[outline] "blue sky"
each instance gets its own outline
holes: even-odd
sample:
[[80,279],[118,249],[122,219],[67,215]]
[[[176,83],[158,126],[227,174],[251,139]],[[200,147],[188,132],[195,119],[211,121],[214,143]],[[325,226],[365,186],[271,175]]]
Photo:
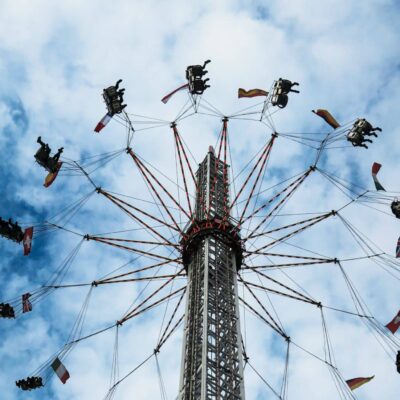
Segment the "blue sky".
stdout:
[[[319,167],[372,190],[370,167],[375,160],[383,165],[379,176],[384,187],[393,192],[400,192],[398,173],[399,128],[396,108],[400,98],[399,55],[399,8],[395,1],[348,1],[286,0],[265,2],[253,1],[205,1],[191,5],[183,1],[84,1],[68,0],[60,4],[45,0],[15,2],[7,0],[0,3],[0,217],[12,217],[27,225],[41,222],[93,189],[84,177],[61,174],[52,187],[46,190],[42,185],[45,173],[33,160],[39,134],[54,150],[64,145],[64,157],[72,160],[125,148],[125,129],[113,120],[99,136],[92,133],[96,122],[106,113],[101,94],[103,88],[123,77],[128,112],[172,121],[186,100],[185,93],[179,93],[165,106],[159,99],[183,82],[185,66],[212,59],[208,67],[211,85],[204,98],[227,114],[257,102],[236,99],[237,87],[268,89],[279,76],[300,82],[300,93],[291,95],[288,107],[273,117],[277,132],[329,132],[329,127],[309,111],[325,107],[343,124],[362,116],[384,129],[368,150],[352,148],[328,150]],[[65,362],[72,376],[65,387],[56,378],[38,393],[19,393],[13,381],[27,376],[64,344],[87,293],[87,288],[58,290],[37,306],[33,312],[15,321],[0,320],[1,400],[38,399],[98,399],[106,394],[111,365],[114,334],[113,330],[77,346]],[[338,365],[346,378],[376,374],[374,381],[354,393],[365,400],[398,398],[399,382],[394,364],[359,321],[339,314],[327,313]],[[74,235],[63,232],[35,237],[33,253],[24,258],[20,247],[4,239],[0,240],[0,301],[14,298],[45,283],[80,239]],[[376,318],[384,324],[399,310],[398,280],[368,260],[344,265]],[[120,328],[121,376],[130,370],[154,349],[165,309],[161,308]],[[140,293],[141,284],[94,288],[84,332],[89,333],[116,322]],[[279,339],[248,313],[245,326],[249,356],[258,370],[277,387],[281,374],[283,353]],[[338,398],[325,368],[294,349],[288,399]],[[70,283],[91,282],[132,259],[132,255],[85,241],[65,280]],[[338,269],[327,266],[284,272],[328,305],[351,308],[350,298]],[[95,193],[67,227],[85,234],[136,228],[135,224],[105,199]],[[294,305],[286,300],[271,298],[292,338],[321,355],[322,349],[319,314],[309,305]],[[300,236],[292,243],[334,257],[358,257],[360,252],[337,218]],[[343,215],[388,253],[392,254],[400,232],[398,219],[357,204],[345,210]],[[262,187],[268,187],[309,167],[316,154],[310,149],[279,136]],[[149,199],[147,192],[131,159],[124,153],[92,175],[96,184],[118,193]],[[173,144],[169,126],[136,133],[133,149],[173,179],[176,175]],[[316,172],[288,205],[288,212],[319,212],[338,208],[348,200]],[[233,160],[236,172],[258,151],[272,131],[254,121],[229,121]],[[210,143],[214,144],[221,127],[218,117],[196,116],[181,121],[178,127],[197,161],[201,161]],[[155,365],[154,361],[120,385],[116,398],[154,399],[160,397]],[[182,330],[178,331],[159,356],[169,400],[175,399],[178,389]],[[253,372],[245,370],[247,399],[274,398]],[[311,394],[308,387],[317,380],[323,382]],[[136,266],[147,265],[142,259],[134,262]],[[141,239],[140,231],[132,234],[131,238]],[[276,276],[287,280],[278,270]]]

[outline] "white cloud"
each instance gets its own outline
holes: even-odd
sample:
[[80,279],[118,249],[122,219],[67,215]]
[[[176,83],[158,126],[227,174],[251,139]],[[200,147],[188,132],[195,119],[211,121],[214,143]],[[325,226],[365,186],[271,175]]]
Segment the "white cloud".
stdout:
[[[159,99],[183,81],[185,65],[212,60],[207,69],[212,82],[205,98],[226,113],[254,103],[250,100],[236,100],[237,87],[269,89],[274,79],[281,77],[299,81],[301,94],[291,94],[288,107],[275,118],[277,132],[311,132],[329,129],[309,110],[326,107],[343,123],[363,115],[385,130],[368,150],[351,148],[330,150],[320,167],[350,181],[356,173],[361,185],[372,189],[370,170],[373,161],[382,162],[381,180],[385,187],[397,190],[397,148],[400,144],[395,105],[399,99],[396,5],[386,0],[366,3],[350,2],[287,1],[271,2],[266,12],[258,2],[203,2],[200,6],[181,1],[115,2],[73,1],[56,3],[40,0],[33,2],[4,1],[0,6],[0,46],[3,95],[19,96],[29,116],[28,134],[12,138],[17,147],[9,168],[25,181],[11,196],[16,200],[23,200],[40,210],[49,209],[51,214],[93,189],[84,178],[61,176],[47,192],[41,187],[45,172],[32,163],[39,133],[55,149],[64,145],[66,158],[79,159],[83,151],[91,155],[125,147],[125,129],[113,121],[99,136],[91,131],[105,111],[101,95],[102,88],[123,77],[129,112],[173,120],[186,97],[182,92],[164,106]],[[5,373],[0,380],[0,390],[5,400],[19,398],[12,382],[35,368],[62,345],[86,294],[86,288],[57,291],[12,330],[12,321],[0,321],[7,328],[0,352]],[[338,365],[346,378],[376,374],[376,379],[356,392],[366,399],[393,398],[398,388],[394,362],[386,356],[358,319],[326,311]],[[54,395],[38,391],[37,398],[92,399],[105,395],[112,357],[113,330],[79,344],[66,362],[73,378],[64,386],[55,380],[51,385]],[[398,309],[397,280],[369,260],[342,263],[380,323],[386,323]],[[350,296],[336,264],[287,269],[283,271],[325,305],[353,310]],[[162,306],[147,317],[125,323],[120,330],[121,375],[127,372],[148,355],[156,344],[163,313]],[[295,342],[322,356],[322,335],[318,308],[271,296],[282,322]],[[294,348],[290,369],[290,398],[338,398],[325,366]],[[248,353],[257,369],[277,388],[285,350],[268,328],[247,313],[246,322]],[[119,320],[144,285],[126,285],[94,288],[84,332],[89,333]],[[297,237],[289,242],[332,257],[356,257],[363,254],[336,216]],[[39,269],[40,283],[48,278],[79,238],[63,234],[56,235],[41,259],[23,266],[0,289],[7,298],[18,295],[37,281],[31,271]],[[128,261],[130,255],[87,241],[68,275],[68,282],[92,282]],[[101,196],[95,194],[71,223],[70,228],[85,233],[114,231],[138,227]],[[346,203],[347,198],[315,171],[283,211],[290,213],[329,211]],[[169,126],[137,132],[132,148],[173,180],[176,175],[172,136]],[[151,200],[131,158],[124,153],[92,176],[95,182],[109,190]],[[398,220],[356,204],[345,209],[342,214],[391,255],[398,235]],[[272,130],[255,122],[230,120],[229,127],[236,174],[270,136]],[[221,127],[219,118],[196,116],[179,122],[178,128],[198,161],[202,160],[209,144],[214,144]],[[288,177],[308,168],[315,158],[310,149],[278,136],[269,165]],[[153,359],[146,367],[121,384],[116,399],[131,396],[146,400],[159,397],[155,364]],[[169,399],[175,398],[178,388],[182,332],[178,332],[159,355]],[[271,396],[263,383],[246,368],[246,390],[248,399]],[[0,101],[0,132],[14,124],[10,108]],[[0,208],[3,213],[24,217],[31,211]],[[285,178],[266,173],[265,188]],[[288,277],[278,271],[270,275],[293,287]],[[142,258],[120,272],[149,264]],[[8,156],[4,135],[0,133],[0,151]],[[174,184],[161,177],[167,188],[175,193]],[[296,252],[291,246],[280,245],[277,250]],[[1,273],[9,270],[5,259],[0,268]],[[266,307],[270,307],[267,297],[260,293]],[[290,219],[280,218],[271,227]],[[9,253],[11,244],[1,243]]]

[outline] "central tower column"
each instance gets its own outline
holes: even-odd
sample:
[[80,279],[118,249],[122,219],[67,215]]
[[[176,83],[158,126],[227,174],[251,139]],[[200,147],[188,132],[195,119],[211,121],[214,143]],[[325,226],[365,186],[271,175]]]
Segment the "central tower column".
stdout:
[[179,400],[244,400],[243,367],[237,287],[237,272],[241,265],[242,257],[242,250],[239,232],[229,216],[229,197],[228,166],[215,157],[214,151],[212,146],[196,173],[197,185],[195,212],[195,221],[185,230],[186,237],[182,240],[183,260],[188,276],[187,296]]

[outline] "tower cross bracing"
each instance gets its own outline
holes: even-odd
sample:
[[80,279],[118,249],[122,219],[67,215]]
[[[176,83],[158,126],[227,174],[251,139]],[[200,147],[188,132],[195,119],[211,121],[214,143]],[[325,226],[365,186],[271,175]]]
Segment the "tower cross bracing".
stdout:
[[228,165],[216,157],[212,146],[196,172],[197,188],[195,210],[195,218],[186,230],[182,242],[184,262],[188,277],[186,312],[183,347],[180,389],[179,400],[244,400],[243,368],[237,287],[237,272],[241,265],[242,253],[240,234],[229,214],[229,198]]

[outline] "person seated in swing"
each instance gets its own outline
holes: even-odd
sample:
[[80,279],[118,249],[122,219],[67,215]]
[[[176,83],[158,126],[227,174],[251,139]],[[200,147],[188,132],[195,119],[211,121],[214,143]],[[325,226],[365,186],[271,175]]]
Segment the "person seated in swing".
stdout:
[[288,98],[287,94],[281,93],[279,94],[273,94],[271,98],[271,103],[273,106],[277,106],[280,108],[285,108],[288,102]]
[[395,364],[397,368],[397,372],[400,373],[400,349],[397,353],[396,358],[396,362]]
[[200,79],[195,79],[189,82],[189,92],[192,94],[197,94],[201,95],[206,89],[210,87],[210,86],[205,83],[210,80],[208,78],[204,80]]
[[360,131],[362,135],[378,137],[376,133],[374,132],[379,131],[381,133],[382,129],[378,127],[374,127],[364,118],[358,118],[353,125],[354,130]]
[[10,237],[13,241],[14,240],[19,243],[23,240],[24,234],[21,227],[19,225],[17,221],[14,224],[11,219],[11,217],[8,222],[8,223],[10,227]]
[[50,157],[51,148],[45,143],[41,139],[40,135],[36,141],[42,146],[40,148],[34,156],[39,165],[43,166],[48,172],[53,173],[57,172],[59,159],[63,151],[63,147],[59,148],[56,154],[52,157]]
[[58,167],[59,158],[63,150],[63,148],[60,148],[54,157],[49,158],[49,159],[45,167],[46,170],[50,173],[54,173],[57,171]]
[[351,142],[354,147],[363,147],[367,149],[368,149],[368,146],[364,143],[373,143],[373,141],[369,139],[365,138],[361,131],[353,129],[351,129],[349,133],[347,135],[347,140]]
[[280,108],[285,108],[288,102],[288,95],[290,92],[299,93],[298,90],[293,89],[293,86],[297,86],[300,85],[296,82],[292,82],[289,80],[280,78],[275,82],[271,98],[271,104]]
[[118,101],[122,108],[123,110],[126,106],[126,104],[121,104],[124,102],[124,98],[123,98],[125,90],[124,88],[119,90],[118,90],[117,94],[118,96],[116,100]]
[[62,153],[64,149],[62,146],[61,148],[59,148],[57,152],[52,158],[52,160],[56,163],[58,163],[60,156]]
[[30,390],[38,388],[43,387],[43,382],[41,377],[37,377],[33,376],[34,377],[29,377],[25,379],[22,379],[18,381],[16,381],[16,386],[26,391],[26,390]]
[[392,212],[396,217],[400,219],[400,200],[399,202],[396,198],[391,204],[391,208]]
[[11,218],[10,217],[8,221],[6,221],[1,218],[0,219],[0,234],[5,237],[9,239],[13,240],[19,243],[20,242],[22,241],[24,234],[21,228],[18,224],[17,222],[13,223]]
[[118,90],[118,96],[122,104],[123,101],[123,98],[125,90],[125,88],[121,88],[123,89]]
[[13,307],[8,303],[0,303],[0,317],[5,318],[15,318],[15,312]]
[[43,381],[42,377],[33,377],[36,387],[43,387],[44,385],[43,386]]
[[124,88],[120,89],[119,90],[119,86],[123,79],[119,79],[114,86],[111,86],[103,90],[103,97],[105,102],[107,106],[108,112],[111,116],[121,113],[127,105],[123,104],[123,97],[125,90]]
[[51,150],[49,146],[41,140],[41,136],[40,135],[37,139],[37,143],[39,143],[41,147],[40,148],[36,153],[34,157],[35,157],[36,160],[40,165],[45,166],[47,163],[50,156],[50,154]]
[[32,390],[29,387],[28,382],[24,379],[20,379],[22,380],[19,380],[15,382],[17,387],[25,391],[30,390]]
[[111,100],[109,104],[109,108],[108,109],[110,114],[113,115],[121,113],[126,106],[127,106],[126,104],[122,104],[123,99],[122,101],[119,97]]
[[203,65],[204,66],[198,65],[192,65],[187,67],[186,72],[186,78],[189,82],[192,79],[197,79],[195,78],[201,79],[204,75],[208,73],[208,72],[205,68],[207,64],[211,62],[211,60],[206,60]]
[[31,389],[35,389],[43,386],[42,378],[41,377],[37,377],[33,376],[34,377],[28,377],[27,379],[28,385]]
[[110,98],[117,97],[118,95],[119,86],[122,81],[122,79],[119,79],[116,83],[115,85],[112,85],[107,88],[103,90],[103,96]]
[[192,65],[187,67],[186,72],[186,78],[188,81],[189,91],[193,96],[194,94],[201,95],[207,88],[211,87],[207,83],[209,80],[209,78],[203,80],[203,76],[209,72],[204,67],[211,61],[209,60],[204,62],[203,66],[199,65]]
[[293,90],[293,86],[299,86],[299,83],[295,82],[291,82],[290,80],[279,78],[279,79],[276,84],[276,86],[279,90],[280,88],[281,93],[287,94],[290,92],[299,93],[299,91],[294,89]]
[[0,235],[7,237],[9,237],[11,233],[11,228],[9,224],[9,222],[4,220],[0,217]]

